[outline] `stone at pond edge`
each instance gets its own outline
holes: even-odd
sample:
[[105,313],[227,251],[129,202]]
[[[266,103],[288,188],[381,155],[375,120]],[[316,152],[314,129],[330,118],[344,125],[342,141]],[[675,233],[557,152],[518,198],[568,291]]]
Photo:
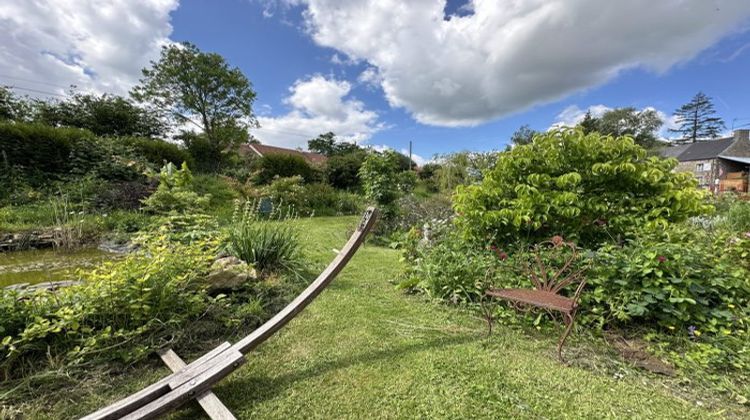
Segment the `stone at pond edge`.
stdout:
[[212,265],[210,273],[206,279],[209,293],[226,290],[231,290],[241,287],[246,281],[258,279],[256,270],[245,262],[233,256],[218,258]]

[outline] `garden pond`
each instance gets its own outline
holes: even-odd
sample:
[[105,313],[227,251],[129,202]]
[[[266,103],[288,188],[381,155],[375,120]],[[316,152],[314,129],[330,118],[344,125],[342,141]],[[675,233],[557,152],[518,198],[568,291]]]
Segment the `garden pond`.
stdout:
[[69,280],[76,280],[77,269],[85,269],[92,268],[103,261],[117,258],[120,254],[92,247],[68,251],[49,249],[18,251],[0,253],[0,288],[15,284],[24,283],[34,284],[38,283]]

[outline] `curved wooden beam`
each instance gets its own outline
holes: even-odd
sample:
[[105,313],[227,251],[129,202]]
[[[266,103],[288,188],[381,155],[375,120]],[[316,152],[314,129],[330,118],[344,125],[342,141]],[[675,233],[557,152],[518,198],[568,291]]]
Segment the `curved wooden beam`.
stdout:
[[243,355],[260,345],[289,322],[317,297],[346,265],[361,245],[377,220],[378,212],[376,208],[370,206],[365,212],[357,228],[344,247],[327,267],[303,292],[276,315],[244,338],[233,345],[224,344],[207,353],[200,358],[159,381],[113,404],[83,418],[89,420],[117,419],[121,418],[134,419],[153,418],[179,406],[201,394],[232,372],[244,362]]

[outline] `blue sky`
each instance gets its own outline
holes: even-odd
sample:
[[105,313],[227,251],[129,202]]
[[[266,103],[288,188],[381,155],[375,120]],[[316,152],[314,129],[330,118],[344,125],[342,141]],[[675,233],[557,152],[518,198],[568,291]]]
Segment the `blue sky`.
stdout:
[[557,122],[571,123],[590,107],[596,111],[614,107],[654,108],[668,116],[700,90],[710,95],[729,130],[736,117],[739,124],[750,124],[750,31],[750,2],[738,0],[673,0],[654,3],[644,0],[603,4],[595,0],[455,1],[425,0],[402,1],[272,0],[140,0],[106,7],[90,1],[10,1],[0,8],[0,41],[9,48],[0,52],[0,84],[59,92],[70,84],[100,92],[125,93],[136,82],[141,68],[158,55],[159,44],[189,40],[203,50],[219,53],[248,76],[258,94],[255,108],[263,128],[253,133],[263,142],[292,147],[303,146],[307,139],[330,129],[343,139],[402,150],[413,140],[414,152],[422,158],[458,150],[503,149],[512,133],[523,123],[542,131]]

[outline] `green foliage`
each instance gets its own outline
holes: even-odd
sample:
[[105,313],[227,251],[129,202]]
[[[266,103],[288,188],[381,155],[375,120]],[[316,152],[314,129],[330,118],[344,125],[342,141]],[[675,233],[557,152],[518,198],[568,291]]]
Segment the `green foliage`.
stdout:
[[[33,185],[42,185],[48,183],[51,177],[55,180],[67,175],[77,175],[92,174],[107,179],[131,180],[138,177],[137,167],[133,167],[132,158],[125,150],[107,142],[101,142],[89,131],[72,128],[56,128],[35,124],[0,122],[0,167],[10,168]],[[9,172],[3,171],[1,177]]]
[[441,166],[437,173],[438,186],[441,191],[448,192],[453,192],[456,187],[460,185],[470,185],[480,182],[484,177],[485,173],[494,167],[499,155],[497,152],[460,152],[451,154],[438,156],[441,162]]
[[731,203],[725,214],[725,221],[727,228],[733,232],[750,232],[750,202],[739,200],[735,198]]
[[326,177],[329,183],[334,187],[340,189],[345,189],[350,190],[358,188],[360,185],[359,171],[363,163],[366,156],[364,151],[345,154],[337,154],[330,157],[327,161],[325,171]]
[[194,191],[192,174],[189,169],[186,163],[183,162],[181,169],[176,170],[173,164],[169,163],[162,168],[159,178],[159,185],[157,189],[153,194],[143,201],[145,210],[156,213],[163,213],[176,212],[180,213],[189,211],[193,212],[202,210],[206,208],[210,201],[210,196],[206,195],[200,195]]
[[414,189],[417,183],[417,174],[413,171],[405,171],[398,174],[397,179],[398,185],[398,189],[401,193],[406,194],[411,193]]
[[699,139],[712,138],[717,138],[725,127],[724,121],[715,115],[716,113],[711,98],[706,95],[702,92],[698,92],[689,103],[683,105],[675,111],[676,121],[679,127],[675,129],[670,129],[671,132],[679,134],[684,138],[693,142]]
[[255,191],[253,196],[258,199],[269,199],[275,208],[283,208],[287,206],[294,210],[298,214],[306,216],[327,216],[357,214],[361,208],[361,197],[355,194],[335,190],[329,185],[320,183],[304,184],[304,180],[299,176],[284,178],[279,178]]
[[346,155],[354,153],[361,152],[363,149],[354,143],[352,143],[345,141],[336,141],[336,137],[334,133],[328,132],[320,135],[316,138],[308,141],[308,148],[310,151],[319,153],[329,157],[335,156]]
[[624,246],[606,245],[597,252],[597,262],[589,277],[590,290],[583,299],[590,318],[596,319],[599,324],[616,323],[655,323],[666,329],[686,331],[691,326],[700,332],[727,335],[747,332],[748,320],[740,320],[738,309],[750,305],[750,283],[747,279],[748,271],[739,267],[733,254],[750,244],[750,239],[745,238],[709,237],[705,232],[689,227],[673,227],[667,230],[651,230],[643,232]]
[[466,235],[481,243],[511,243],[523,238],[536,243],[558,233],[585,246],[628,235],[641,226],[665,226],[711,210],[702,200],[705,194],[696,188],[696,182],[690,174],[672,172],[677,161],[646,157],[646,152],[629,137],[615,138],[594,133],[585,135],[580,131],[570,129],[537,136],[532,144],[518,147],[502,154],[494,168],[488,172],[480,185],[459,187],[454,204],[458,215],[457,224]]
[[359,172],[365,194],[367,200],[377,205],[381,211],[382,219],[387,220],[392,219],[397,213],[396,201],[399,196],[398,184],[399,160],[396,153],[391,151],[387,151],[384,153],[370,153],[366,158]]
[[9,120],[21,122],[28,121],[33,118],[33,110],[31,105],[31,101],[26,98],[20,98],[9,88],[4,86],[0,86],[0,121]]
[[63,101],[37,102],[35,106],[35,120],[54,127],[76,127],[86,129],[99,136],[132,136],[151,137],[165,135],[167,126],[160,120],[157,112],[139,107],[127,99],[116,95],[104,94],[100,96],[92,94],[73,93],[70,98]]
[[157,62],[151,62],[151,67],[143,70],[143,78],[131,93],[136,100],[151,104],[157,108],[169,112],[172,118],[179,122],[190,122],[200,127],[209,143],[219,149],[232,148],[247,140],[246,128],[258,125],[251,108],[256,96],[251,84],[239,68],[230,68],[224,58],[218,54],[201,52],[195,45],[187,43],[165,45]]
[[657,112],[653,109],[646,109],[639,111],[632,107],[625,107],[608,110],[599,117],[593,117],[589,111],[579,126],[586,134],[597,132],[603,135],[609,135],[615,137],[629,136],[633,138],[635,143],[645,148],[651,148],[658,144],[658,131],[663,123]]
[[263,273],[276,272],[287,272],[298,273],[302,267],[302,258],[299,237],[295,227],[292,223],[294,215],[283,210],[276,210],[269,216],[264,216],[259,210],[260,202],[249,202],[237,207],[229,233],[226,249],[232,255],[250,264]]
[[[17,292],[0,289],[0,310],[4,315],[0,319],[0,370],[6,378],[17,378],[47,367],[56,368],[62,366],[83,368],[97,363],[108,362],[130,363],[145,358],[151,351],[179,338],[186,325],[201,316],[211,304],[211,300],[204,292],[200,280],[209,268],[217,245],[215,241],[199,242],[189,245],[169,242],[164,236],[154,236],[142,245],[142,250],[117,261],[106,263],[93,271],[79,273],[85,283],[57,291]],[[26,293],[21,300],[19,293]]]
[[185,146],[195,165],[196,171],[203,173],[215,173],[220,171],[227,161],[228,157],[221,145],[213,144],[203,132],[199,134],[192,132],[181,132],[177,137]]
[[268,184],[277,178],[282,178],[300,176],[307,182],[313,182],[320,178],[317,170],[309,165],[305,159],[300,156],[283,154],[267,154],[254,162],[255,174],[253,182],[257,184]]
[[160,166],[170,162],[178,166],[185,162],[190,165],[193,162],[189,152],[181,148],[176,144],[157,139],[140,137],[122,137],[115,141],[121,142],[134,150],[135,154],[142,157],[147,161],[152,164]]
[[540,133],[532,129],[528,124],[523,125],[513,133],[510,140],[513,145],[524,145],[529,144],[533,141],[533,137]]

